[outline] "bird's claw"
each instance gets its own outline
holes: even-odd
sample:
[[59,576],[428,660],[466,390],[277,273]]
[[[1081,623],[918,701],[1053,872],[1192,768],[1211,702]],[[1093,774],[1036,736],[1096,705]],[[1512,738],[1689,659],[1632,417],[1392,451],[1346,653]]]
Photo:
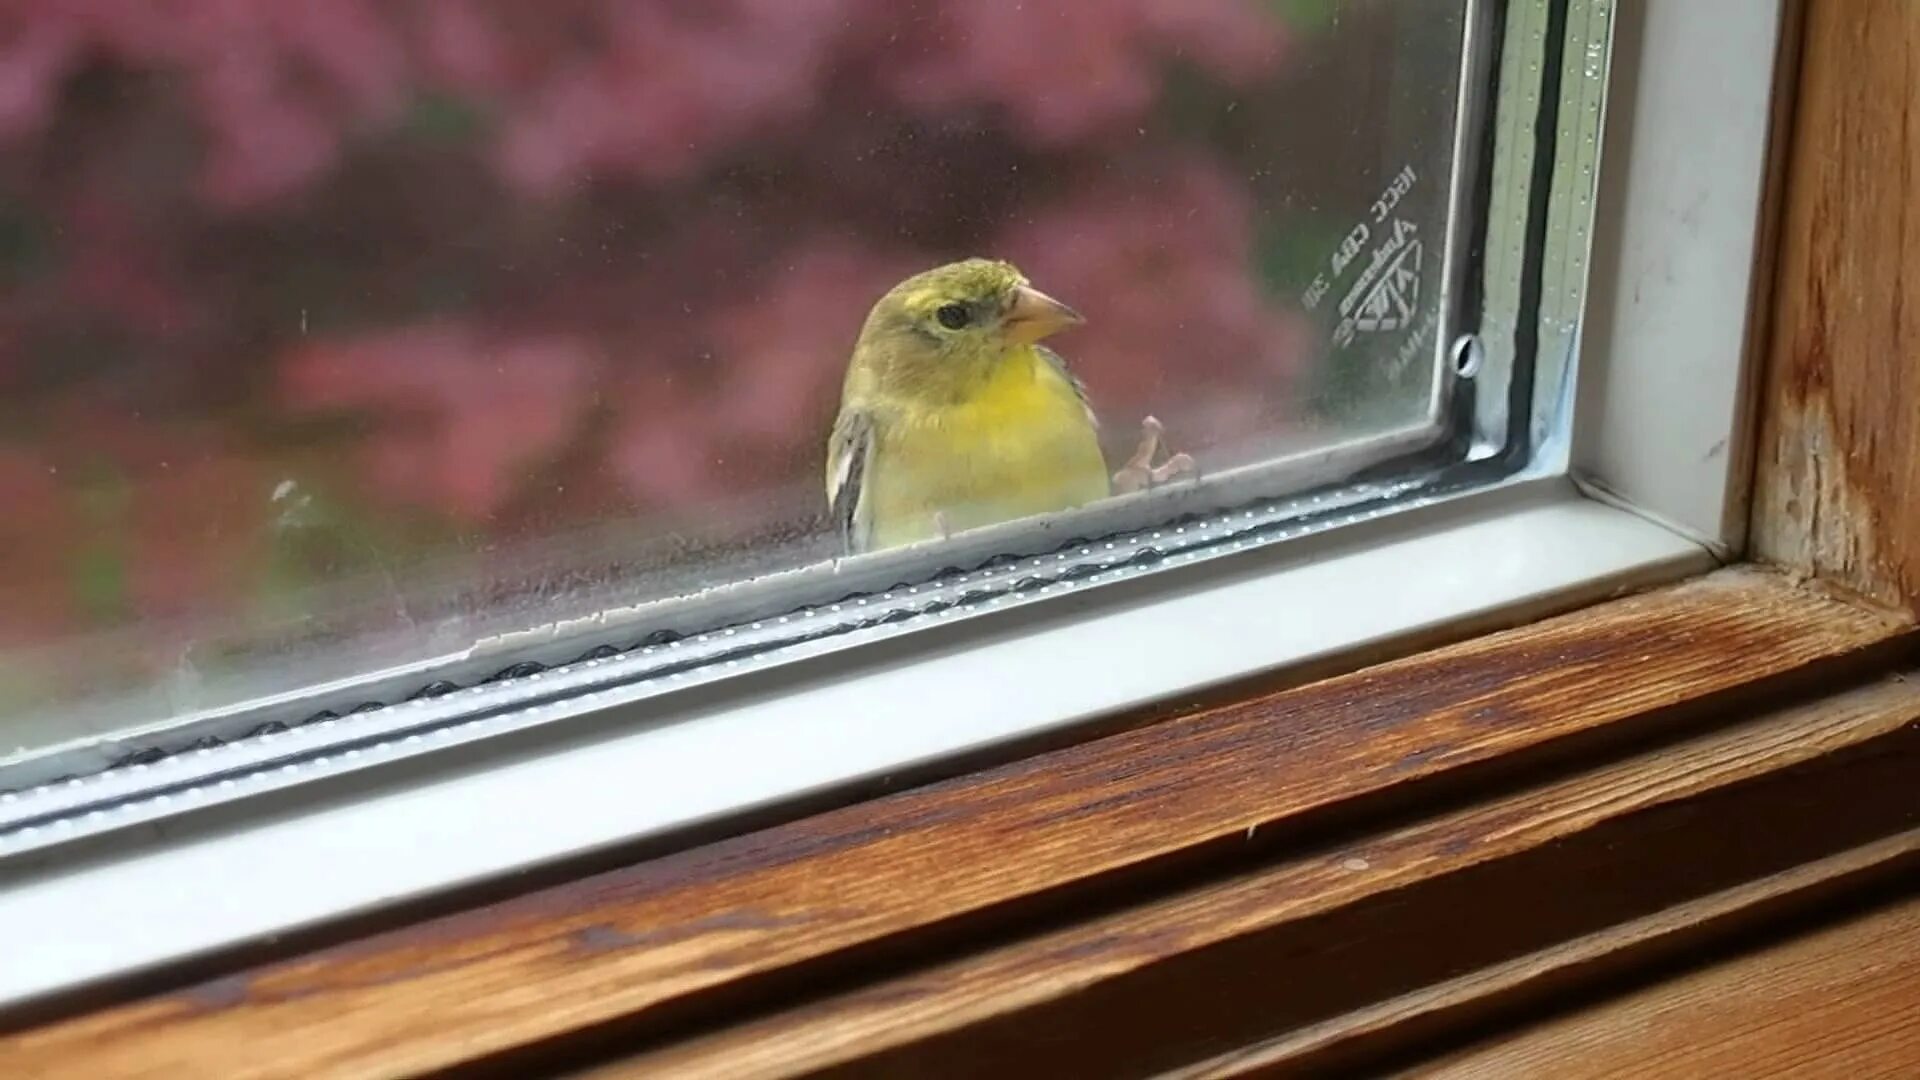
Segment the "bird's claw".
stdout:
[[1112,485],[1116,494],[1132,493],[1169,482],[1173,479],[1197,475],[1197,467],[1193,458],[1187,453],[1175,453],[1157,467],[1151,463],[1160,450],[1164,433],[1163,425],[1155,417],[1149,416],[1142,421],[1142,435],[1134,451],[1125,464],[1112,475]]

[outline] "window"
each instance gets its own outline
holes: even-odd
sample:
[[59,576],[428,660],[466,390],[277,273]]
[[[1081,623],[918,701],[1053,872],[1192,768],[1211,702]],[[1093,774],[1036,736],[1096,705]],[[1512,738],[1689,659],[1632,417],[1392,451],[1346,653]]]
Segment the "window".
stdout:
[[[1468,198],[1458,172],[1480,86],[1461,87],[1469,4],[1278,4],[1209,0],[1177,10],[1151,4],[721,6],[586,4],[565,20],[501,5],[345,5],[307,16],[208,13],[172,28],[47,12],[23,19],[33,90],[10,122],[12,416],[5,448],[15,513],[5,730],[26,752],[214,711],[400,664],[419,691],[657,636],[693,633],[998,555],[1290,491],[1436,442],[1461,245],[1448,228]],[[1197,493],[1172,492],[1143,509],[886,568],[749,595],[732,583],[793,573],[837,556],[821,481],[842,378],[868,308],[908,274],[975,254],[1013,260],[1038,287],[1086,310],[1087,326],[1056,338],[1099,412],[1109,469],[1119,469],[1150,413],[1204,470]],[[631,617],[522,656],[521,632],[625,608]],[[163,751],[246,732],[205,722],[129,752]],[[476,668],[433,672],[447,657],[505,637]],[[720,588],[739,597],[666,611],[658,603]],[[1324,461],[1305,478],[1275,461]],[[318,708],[256,719],[299,724]],[[343,704],[391,701],[387,685]]]
[[[1680,468],[1619,450],[1732,432],[1752,238],[1766,129],[1764,65],[1733,63],[1721,89],[1663,87],[1677,43],[1735,31],[1771,50],[1776,14],[1666,15],[1672,32],[1633,40],[1644,68],[1615,78],[1611,3],[1344,0],[871,4],[801,5],[352,5],[298,14],[186,6],[180,18],[49,12],[17,17],[0,58],[24,87],[0,116],[7,151],[0,336],[4,403],[0,727],[0,852],[58,867],[72,839],[121,832],[137,854],[16,894],[17,909],[52,913],[124,874],[207,872],[238,850],[326,852],[352,836],[365,862],[259,897],[199,898],[200,916],[134,950],[149,962],[824,788],[1493,609],[1705,565],[1693,490],[1666,502],[1648,471],[1726,484],[1726,459]],[[1004,258],[1087,320],[1056,339],[1100,416],[1104,472],[1122,466],[1150,414],[1199,475],[884,550],[842,551],[822,486],[842,377],[869,307],[907,274],[973,254]],[[1705,296],[1682,282],[1661,295],[1719,331],[1689,359],[1718,411],[1691,417],[1573,419],[1640,386],[1660,351],[1611,265],[1588,291],[1591,250],[1623,264],[1657,254],[1673,186],[1714,196],[1692,233],[1731,236],[1729,266]],[[137,826],[306,784],[336,794],[327,808],[213,840],[187,814],[162,844]],[[126,966],[125,940],[102,932],[87,959],[20,963],[4,993],[23,994]],[[1609,213],[1599,154],[1604,107],[1624,87],[1672,106],[1606,129],[1621,155]],[[1667,176],[1642,145],[1661,138],[1719,169]],[[439,846],[374,856],[359,844],[399,823]],[[985,297],[967,297],[953,327],[932,307],[908,338],[967,332]],[[509,819],[519,783],[538,783],[551,799]]]

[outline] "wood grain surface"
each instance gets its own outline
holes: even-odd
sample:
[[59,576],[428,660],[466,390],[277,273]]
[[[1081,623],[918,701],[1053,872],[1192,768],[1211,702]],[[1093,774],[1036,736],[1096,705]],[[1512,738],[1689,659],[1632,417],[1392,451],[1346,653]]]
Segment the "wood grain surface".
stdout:
[[[851,1075],[957,1077],[998,1074],[1132,1076],[1172,1069],[1230,1047],[1243,1048],[1193,1075],[1286,1071],[1310,1074],[1384,1055],[1501,996],[1536,995],[1548,984],[1591,978],[1605,967],[1692,939],[1725,919],[1871,869],[1920,868],[1920,786],[1899,781],[1920,775],[1920,683],[1902,677],[1779,711],[1400,828],[1349,838],[1266,868],[1083,921],[1006,946],[814,1001],[764,1019],[630,1058],[588,1074],[597,1078],[798,1076],[832,1070]],[[1910,828],[1890,841],[1823,867],[1820,851]],[[1658,868],[1665,856],[1684,860],[1687,873]],[[1807,812],[1825,800],[1836,813]]]
[[0,1057],[15,1075],[156,1076],[403,1075],[522,1053],[526,1062],[583,1040],[625,1045],[687,1033],[831,983],[935,961],[985,934],[1079,915],[1201,872],[1226,873],[1422,801],[1460,799],[1632,740],[1673,736],[1717,719],[1727,698],[1808,685],[1907,641],[1908,622],[1752,571],[1733,571],[1299,688],[1269,694],[663,858],[508,901],[0,1038]]
[[1900,902],[1683,975],[1409,1071],[1406,1075],[1431,1080],[1520,1080],[1550,1075],[1559,1080],[1634,1078],[1638,1080],[1695,1080],[1702,1077],[1793,1078],[1800,1080],[1907,1080],[1920,1074],[1920,897]]
[[1920,6],[1906,0],[1847,0],[1806,5],[1802,67],[1774,287],[1775,321],[1760,405],[1751,541],[1757,557],[1831,579],[1884,603],[1920,611],[1920,293],[1920,20]]
[[[1488,1013],[1537,1014],[1542,1002],[1568,998],[1567,989],[1593,984],[1618,985],[1622,975],[1656,983],[1679,963],[1732,941],[1752,940],[1756,926],[1772,929],[1849,903],[1861,894],[1878,895],[1910,886],[1920,873],[1920,828],[1807,863],[1520,957],[1474,971],[1303,1030],[1266,1046],[1235,1052],[1194,1067],[1169,1071],[1166,1080],[1203,1080],[1247,1076],[1326,1075],[1313,1067],[1328,1062],[1324,1047],[1363,1043],[1377,1033],[1417,1027],[1446,1036],[1448,1014],[1466,1014],[1452,1034],[1457,1045],[1459,1026],[1484,1032],[1489,1025],[1471,1021]],[[1414,1053],[1400,1052],[1401,1067],[1380,1063],[1365,1072],[1377,1076],[1400,1075],[1409,1059],[1418,1062],[1413,1071],[1448,1059],[1431,1041]],[[1554,1055],[1541,1052],[1538,1063],[1546,1075],[1559,1076]],[[1578,1045],[1567,1044],[1563,1059],[1578,1058]],[[1750,1075],[1738,1069],[1695,1076]],[[1526,1027],[1525,1020],[1504,1025],[1509,1029]]]

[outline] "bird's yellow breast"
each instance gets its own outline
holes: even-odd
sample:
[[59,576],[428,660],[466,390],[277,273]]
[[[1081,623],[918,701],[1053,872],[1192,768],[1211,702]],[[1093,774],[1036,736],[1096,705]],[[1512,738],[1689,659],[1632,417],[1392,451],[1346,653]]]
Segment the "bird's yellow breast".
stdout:
[[1088,503],[1109,494],[1109,481],[1092,420],[1070,380],[1028,346],[1005,356],[987,380],[958,402],[901,406],[876,427],[875,468],[869,486],[875,547],[888,547],[961,530]]

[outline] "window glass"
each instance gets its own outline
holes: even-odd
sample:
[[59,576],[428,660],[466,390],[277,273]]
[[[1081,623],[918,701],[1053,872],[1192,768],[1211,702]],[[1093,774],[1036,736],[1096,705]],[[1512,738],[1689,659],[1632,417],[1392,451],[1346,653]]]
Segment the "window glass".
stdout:
[[[1467,0],[352,0],[300,5],[115,1],[13,6],[0,28],[0,757],[457,654],[493,637],[841,557],[843,539],[828,495],[830,446],[850,358],[875,301],[911,275],[970,256],[1002,261],[1085,319],[1046,337],[1080,380],[1100,427],[1082,441],[1050,392],[952,372],[988,346],[1011,353],[1026,294],[998,277],[935,279],[875,349],[916,374],[865,396],[868,483],[890,476],[894,519],[995,469],[1049,477],[987,501],[1024,510],[1106,496],[1151,416],[1197,471],[1165,482],[1206,486],[1309,450],[1377,456],[1435,433],[1443,398]],[[973,524],[977,494],[951,497],[942,525]]]

